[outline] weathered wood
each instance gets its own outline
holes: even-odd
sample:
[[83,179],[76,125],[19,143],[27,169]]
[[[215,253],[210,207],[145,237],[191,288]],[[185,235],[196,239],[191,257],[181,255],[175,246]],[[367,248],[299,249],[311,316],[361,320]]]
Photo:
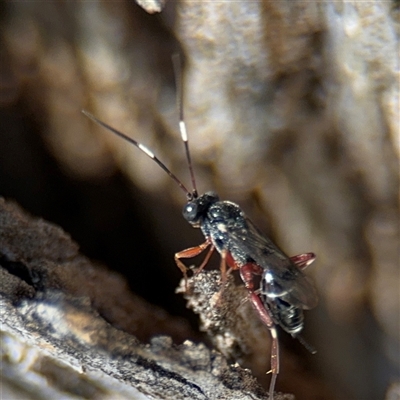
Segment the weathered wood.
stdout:
[[[117,289],[124,285],[122,279],[94,264],[79,254],[77,245],[59,228],[40,219],[33,218],[24,213],[19,207],[0,199],[0,282],[2,351],[3,355],[2,372],[3,398],[12,399],[60,398],[69,399],[133,399],[155,398],[160,399],[265,399],[265,394],[249,371],[228,363],[222,355],[200,343],[196,344],[188,340],[177,347],[168,336],[153,337],[148,345],[143,344],[134,336],[117,328],[105,320],[103,311],[109,307],[116,307],[115,314],[121,316],[121,304],[128,301],[137,304],[139,308],[147,307],[147,312],[136,315],[138,325],[148,320],[153,321],[155,333],[160,319],[164,319],[164,330],[173,332],[182,322],[175,318],[168,317],[155,307],[140,304],[144,301]],[[98,299],[109,294],[109,284],[117,291],[122,303],[114,302],[111,295],[109,305],[99,304]],[[288,395],[277,395],[275,400],[294,399]],[[114,325],[119,326],[116,318]],[[131,322],[136,317],[131,315]]]

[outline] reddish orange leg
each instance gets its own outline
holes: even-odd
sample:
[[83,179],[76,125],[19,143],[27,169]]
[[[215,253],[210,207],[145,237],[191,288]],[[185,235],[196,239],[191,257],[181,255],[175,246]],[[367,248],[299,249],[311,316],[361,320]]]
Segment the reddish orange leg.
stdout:
[[227,261],[226,263],[227,252],[226,250],[222,250],[220,254],[221,256],[220,268],[221,276],[221,290],[222,290],[227,279]]
[[317,256],[313,253],[304,253],[302,254],[291,257],[290,258],[291,261],[301,270],[305,269],[307,267],[312,263],[313,263]]
[[229,259],[227,250],[222,250],[220,254],[221,258],[220,269],[221,274],[220,285],[221,285],[220,289],[218,293],[219,297],[216,304],[218,307],[221,303],[222,295],[225,288],[225,282],[226,284],[228,274],[233,270],[231,269],[236,269],[233,267],[229,266],[229,269],[227,269],[227,263],[231,261]]
[[[189,248],[181,251],[175,254],[174,258],[177,265],[183,274],[185,282],[185,290],[188,291],[188,287],[187,268],[181,260],[183,258],[192,258],[200,254],[211,245],[212,246],[209,252],[206,257],[205,261],[208,261],[214,248],[212,244],[210,239],[205,240],[207,241],[198,246]],[[201,269],[203,269],[206,263],[204,261],[200,266]]]
[[[221,256],[221,263],[220,267],[221,273],[221,284],[224,284],[226,281],[226,277],[230,274],[232,270],[236,270],[240,269],[240,267],[234,260],[232,256],[229,252],[225,250],[223,255],[222,253]],[[228,269],[225,267],[229,267]]]
[[277,330],[270,314],[258,295],[254,290],[253,276],[262,274],[262,269],[255,264],[249,263],[244,265],[240,269],[240,275],[249,293],[249,298],[253,307],[257,312],[260,318],[270,331],[272,339],[271,350],[271,369],[270,371],[272,375],[269,390],[269,400],[273,400],[273,396],[276,380],[279,373],[280,364],[279,359],[279,346]]
[[200,266],[199,266],[195,272],[194,276],[197,276],[204,268],[207,265],[210,258],[212,254],[215,249],[214,245],[211,244],[211,245],[207,254]]

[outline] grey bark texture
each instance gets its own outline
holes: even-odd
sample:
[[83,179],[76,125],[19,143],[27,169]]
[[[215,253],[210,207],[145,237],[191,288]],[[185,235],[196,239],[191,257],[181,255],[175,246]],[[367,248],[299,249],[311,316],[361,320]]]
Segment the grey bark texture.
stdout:
[[[161,332],[156,326],[161,321],[165,331],[176,329],[176,321],[157,308],[149,306],[125,290],[123,279],[91,263],[78,253],[76,244],[59,228],[42,220],[29,217],[17,207],[0,199],[0,230],[1,278],[0,282],[2,358],[2,399],[142,399],[258,399],[265,398],[263,391],[249,371],[228,363],[221,354],[188,340],[179,346],[174,345],[170,337],[160,336],[152,338],[148,345],[139,342],[136,337],[115,327],[123,323],[126,306],[131,305],[130,313],[126,316],[139,331],[151,320],[155,331]],[[114,320],[112,324],[104,319],[107,312],[101,305],[101,297],[109,295],[110,285],[118,296],[118,302],[109,301],[104,307],[113,307]],[[277,395],[275,400],[294,399],[289,395]]]

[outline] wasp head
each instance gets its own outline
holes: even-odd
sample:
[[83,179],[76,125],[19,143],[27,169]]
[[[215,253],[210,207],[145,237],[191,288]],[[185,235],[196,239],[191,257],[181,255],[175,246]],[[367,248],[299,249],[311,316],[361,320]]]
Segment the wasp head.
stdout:
[[183,215],[186,220],[192,225],[196,227],[200,226],[201,221],[204,217],[207,212],[209,207],[214,203],[219,201],[218,195],[214,192],[208,192],[200,196],[192,199],[188,201],[185,205],[183,209]]

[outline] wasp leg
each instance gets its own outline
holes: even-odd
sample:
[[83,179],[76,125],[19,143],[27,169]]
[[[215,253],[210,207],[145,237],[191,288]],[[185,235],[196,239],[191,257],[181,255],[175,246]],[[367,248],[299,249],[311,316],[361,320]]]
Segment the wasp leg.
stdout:
[[276,380],[279,373],[280,364],[279,359],[279,346],[277,330],[268,309],[263,303],[254,289],[254,285],[253,276],[262,274],[262,268],[255,264],[249,263],[244,265],[240,269],[240,275],[249,293],[249,298],[253,307],[257,312],[260,318],[270,331],[272,340],[271,347],[271,369],[270,371],[272,375],[269,390],[269,400],[273,400],[273,396]]
[[[230,256],[227,250],[222,250],[220,253],[221,258],[220,267],[221,276],[220,283],[221,288],[220,289],[218,293],[219,298],[218,299],[216,304],[218,307],[221,303],[222,296],[225,289],[225,285],[227,281],[227,277],[231,272],[234,269],[238,269],[238,267],[230,265],[230,260],[229,256]],[[229,268],[228,270],[227,268],[227,264]],[[233,263],[233,258],[232,261]]]
[[204,268],[207,265],[210,258],[212,254],[215,249],[214,245],[211,244],[210,248],[206,256],[201,264],[197,269],[194,275],[197,276]]
[[[206,257],[205,261],[208,261],[214,248],[211,243],[211,239],[207,239],[206,241],[198,246],[189,248],[181,251],[175,254],[174,259],[178,267],[183,274],[185,282],[185,289],[188,293],[188,287],[187,268],[181,260],[183,258],[192,258],[200,254],[211,245],[212,247]],[[205,264],[204,261],[199,268],[204,269]]]
[[309,266],[309,265],[313,263],[316,258],[316,254],[309,252],[311,253],[305,253],[291,257],[290,258],[291,261],[301,270],[302,270]]
[[221,290],[222,290],[226,282],[227,278],[227,259],[226,261],[227,255],[227,250],[222,250],[220,254],[221,256],[220,270],[221,272]]

